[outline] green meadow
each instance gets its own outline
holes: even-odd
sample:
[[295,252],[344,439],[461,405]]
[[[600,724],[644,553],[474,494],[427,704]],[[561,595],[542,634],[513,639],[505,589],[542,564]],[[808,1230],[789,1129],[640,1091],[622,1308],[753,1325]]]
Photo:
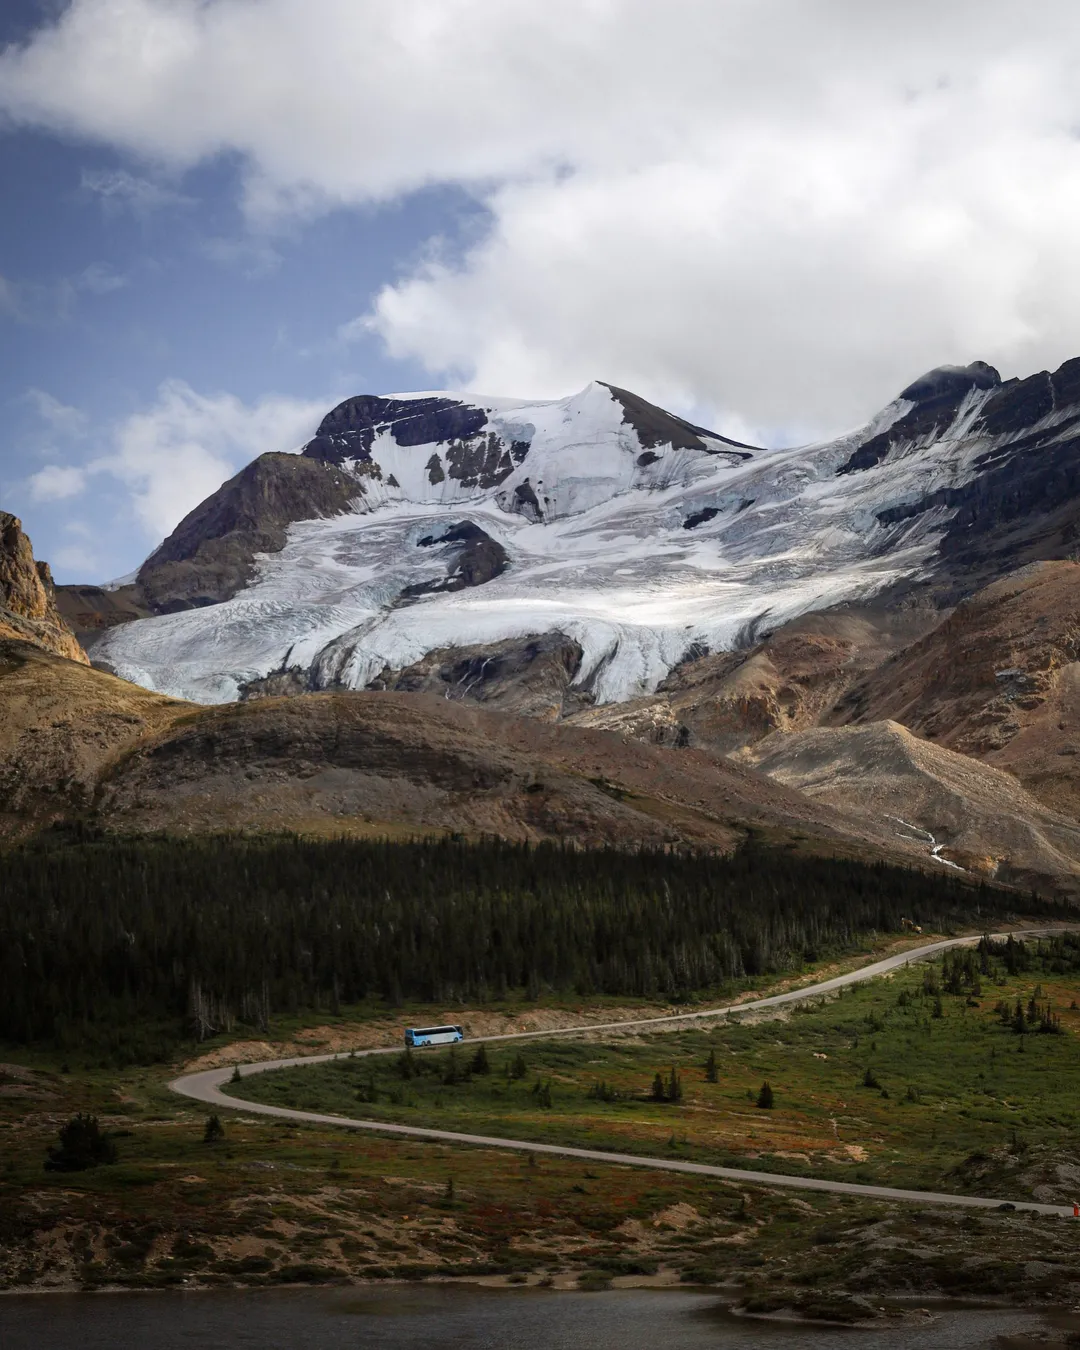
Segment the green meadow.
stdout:
[[[925,963],[782,1014],[730,1016],[696,1029],[500,1044],[339,1059],[328,1064],[257,1074],[225,1088],[235,1096],[308,1110],[551,1142],[562,1142],[870,1182],[1031,1198],[1031,1169],[1052,1167],[1047,1184],[1068,1189],[1047,1160],[1070,1157],[1080,1124],[1079,951],[1071,939]],[[771,1088],[772,1107],[759,1105],[765,1083]]]

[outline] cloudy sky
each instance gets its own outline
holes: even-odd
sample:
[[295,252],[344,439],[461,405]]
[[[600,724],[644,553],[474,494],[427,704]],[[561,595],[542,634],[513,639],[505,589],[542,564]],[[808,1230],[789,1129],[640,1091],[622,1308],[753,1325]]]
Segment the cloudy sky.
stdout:
[[842,0],[7,0],[0,6],[0,402],[0,507],[18,513],[62,580],[101,580],[131,570],[186,511],[256,453],[298,446],[333,402],[352,393],[435,387],[553,398],[606,378],[739,437],[776,447],[856,426],[929,366],[985,358],[1012,377],[1080,355],[1080,11],[1068,0],[906,0],[902,6]]

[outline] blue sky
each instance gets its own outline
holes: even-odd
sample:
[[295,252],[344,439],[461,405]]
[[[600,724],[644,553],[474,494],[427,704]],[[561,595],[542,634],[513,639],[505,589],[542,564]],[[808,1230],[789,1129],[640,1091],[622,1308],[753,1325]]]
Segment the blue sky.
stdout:
[[931,365],[983,358],[1016,375],[1080,354],[1080,271],[1073,238],[1080,199],[1080,17],[1062,0],[1032,0],[1022,32],[1007,0],[911,1],[901,9],[837,0],[402,0],[8,0],[0,12],[0,403],[0,506],[17,513],[61,580],[103,580],[130,571],[183,514],[258,452],[296,447],[334,400],[356,392],[447,387],[551,398],[607,378],[747,441],[784,445],[856,426]]
[[[298,405],[297,416],[284,415],[285,427],[303,426],[342,397],[358,391],[422,387],[431,377],[416,361],[392,359],[377,336],[360,333],[343,340],[338,330],[367,309],[377,288],[419,253],[434,233],[469,229],[478,207],[453,188],[429,189],[377,207],[339,209],[310,222],[265,233],[248,229],[240,208],[239,162],[228,154],[181,174],[162,175],[105,146],[30,128],[9,127],[0,132],[0,181],[16,189],[0,218],[0,274],[7,282],[8,303],[0,306],[0,393],[6,429],[0,449],[0,505],[20,515],[37,551],[63,580],[105,580],[133,569],[170,525],[170,512],[133,510],[132,482],[103,471],[86,476],[68,498],[63,477],[30,482],[47,466],[78,468],[110,454],[116,425],[159,404],[162,385],[178,382],[211,399],[226,394],[248,406],[270,397]],[[2,43],[32,28],[37,4],[8,4],[0,21]],[[243,443],[219,450],[232,469],[251,456]],[[266,448],[291,448],[300,438],[286,429],[284,443]]]

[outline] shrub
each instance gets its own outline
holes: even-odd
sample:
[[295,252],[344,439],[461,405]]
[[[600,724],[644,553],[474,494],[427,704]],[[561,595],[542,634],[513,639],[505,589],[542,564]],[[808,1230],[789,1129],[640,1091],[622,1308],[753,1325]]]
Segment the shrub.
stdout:
[[99,1123],[95,1116],[79,1113],[59,1129],[59,1147],[49,1147],[45,1169],[53,1171],[77,1171],[84,1170],[103,1164],[114,1164],[117,1159],[116,1147],[112,1140],[100,1130]]

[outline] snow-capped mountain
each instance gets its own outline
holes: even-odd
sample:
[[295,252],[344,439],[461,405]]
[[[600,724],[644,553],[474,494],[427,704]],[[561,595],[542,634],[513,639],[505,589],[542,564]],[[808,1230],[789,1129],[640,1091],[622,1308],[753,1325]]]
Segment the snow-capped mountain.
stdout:
[[92,660],[148,688],[203,702],[231,701],[279,672],[300,689],[362,688],[445,648],[472,648],[553,633],[565,635],[578,655],[572,681],[599,704],[650,692],[686,654],[735,648],[811,610],[922,588],[939,603],[949,603],[1009,563],[1064,555],[1078,481],[1075,429],[1080,419],[1080,360],[1053,373],[1006,383],[987,365],[941,368],[915,382],[866,426],[828,443],[778,452],[747,447],[684,421],[623,390],[597,382],[567,399],[531,403],[433,393],[351,398],[331,412],[300,456],[264,455],[190,514],[140,570],[136,587],[153,616],[109,629],[93,644]]

